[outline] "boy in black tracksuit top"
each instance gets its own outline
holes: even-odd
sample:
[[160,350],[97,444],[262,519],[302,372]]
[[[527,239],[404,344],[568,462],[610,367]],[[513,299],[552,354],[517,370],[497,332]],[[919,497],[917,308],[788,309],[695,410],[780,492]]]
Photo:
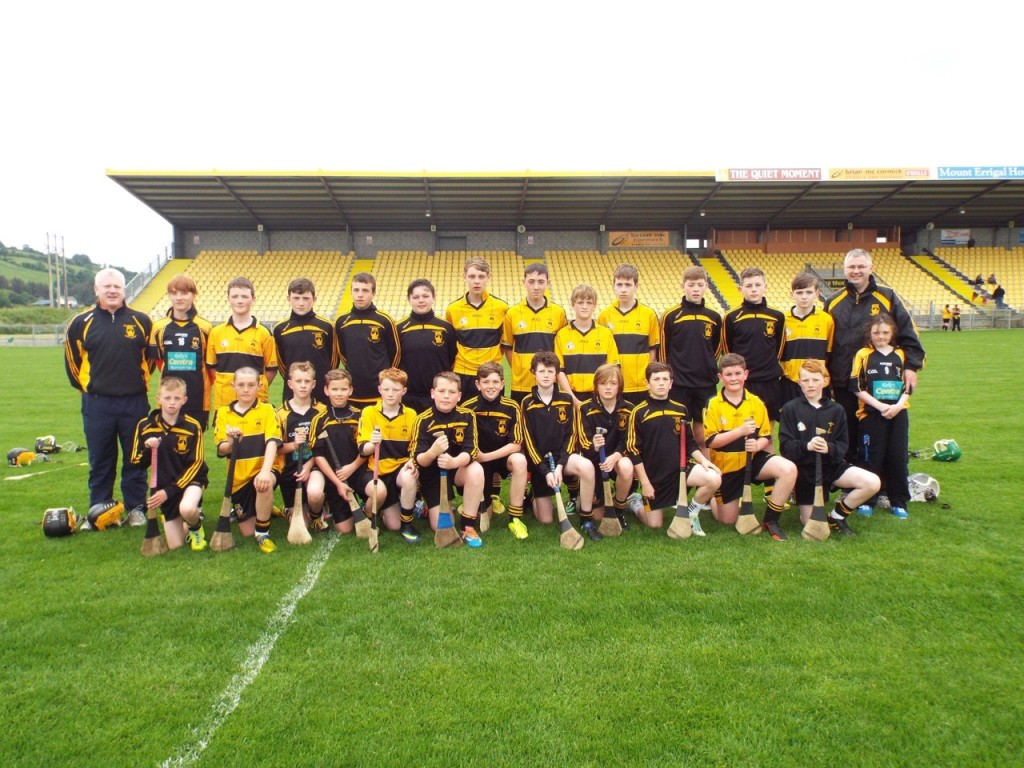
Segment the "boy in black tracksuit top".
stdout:
[[397,325],[400,353],[400,357],[404,362],[403,368],[409,377],[407,391],[403,398],[403,403],[420,413],[433,405],[430,393],[436,373],[452,370],[457,350],[455,329],[451,324],[434,313],[434,285],[425,278],[418,278],[409,284],[407,295],[411,308],[411,314]]
[[351,290],[353,302],[352,310],[336,318],[335,327],[340,361],[353,375],[353,392],[351,398],[354,405],[361,408],[376,402],[380,399],[378,374],[385,369],[399,366],[400,352],[397,331],[393,319],[387,314],[378,310],[373,303],[376,287],[376,279],[369,273],[362,272],[352,278]]
[[827,396],[829,378],[825,365],[821,360],[809,359],[804,361],[799,371],[799,383],[803,394],[784,405],[779,424],[780,453],[797,466],[798,474],[794,493],[801,512],[801,520],[804,525],[809,521],[814,499],[816,454],[822,458],[822,484],[827,498],[832,488],[848,489],[848,493],[838,499],[829,516],[830,528],[847,535],[854,535],[845,520],[851,512],[877,493],[880,482],[878,476],[846,462],[848,434],[844,408]]
[[[327,400],[323,387],[327,372],[336,367],[338,354],[334,327],[331,321],[318,315],[314,310],[316,296],[314,283],[309,278],[301,277],[291,281],[288,287],[288,300],[291,310],[289,318],[275,325],[272,332],[276,346],[280,370],[289,371],[293,363],[305,361],[313,365],[316,384],[312,394],[315,401],[326,404]],[[287,380],[283,386],[282,402],[286,402],[293,396]]]

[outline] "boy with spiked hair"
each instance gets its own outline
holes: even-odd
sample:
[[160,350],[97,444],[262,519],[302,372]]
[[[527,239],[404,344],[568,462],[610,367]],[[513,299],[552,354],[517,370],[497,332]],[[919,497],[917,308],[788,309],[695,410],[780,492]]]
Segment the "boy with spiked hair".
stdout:
[[[463,541],[471,548],[479,548],[484,544],[479,535],[479,511],[484,488],[484,470],[475,459],[477,452],[477,426],[474,412],[458,405],[461,396],[459,375],[447,370],[435,376],[431,394],[434,405],[420,414],[414,425],[411,452],[419,468],[420,488],[427,506],[432,528],[436,529],[440,510],[441,470],[451,473],[452,483],[463,488],[463,504],[461,515]],[[448,493],[452,490],[450,486],[443,491]]]
[[800,372],[804,360],[816,360],[826,363],[831,352],[834,332],[834,322],[829,314],[816,308],[819,295],[818,277],[814,274],[806,271],[798,274],[792,280],[791,287],[794,304],[785,316],[785,334],[786,340],[781,359],[783,374],[782,385],[783,403],[801,397]]
[[774,486],[767,499],[767,507],[762,525],[756,528],[752,525],[740,532],[759,532],[763,527],[777,540],[785,540],[786,536],[778,521],[797,479],[797,467],[786,458],[771,453],[772,435],[767,409],[759,397],[744,388],[748,373],[745,360],[741,355],[731,353],[723,356],[719,363],[722,391],[710,400],[704,414],[705,433],[711,460],[722,473],[721,485],[716,497],[718,503],[714,513],[719,522],[736,525],[739,515],[739,505],[746,463],[751,462],[751,480],[761,483],[774,480]]
[[555,334],[568,323],[563,308],[549,301],[546,292],[549,286],[549,273],[546,265],[539,262],[526,264],[524,272],[525,299],[507,310],[503,326],[501,344],[511,371],[510,397],[520,404],[532,387],[534,381],[530,369],[533,355],[541,351],[554,351]]
[[[280,450],[284,460],[280,480],[280,489],[287,514],[305,514],[303,509],[293,510],[298,483],[309,484],[313,474],[317,473],[309,443],[311,439],[311,423],[317,415],[327,410],[324,405],[313,400],[312,393],[316,383],[314,365],[306,360],[291,363],[288,373],[286,391],[291,392],[291,397],[276,411],[284,442]],[[326,530],[326,524],[321,520],[314,520],[313,532]],[[322,479],[317,482],[322,486]]]
[[636,297],[639,279],[639,270],[632,264],[620,264],[613,273],[613,286],[617,300],[603,310],[597,318],[597,323],[610,329],[615,340],[624,381],[621,394],[623,399],[634,406],[644,399],[647,392],[645,374],[647,366],[656,359],[661,341],[661,332],[657,314],[649,307],[641,303]]
[[505,383],[502,364],[490,361],[480,366],[476,381],[477,395],[462,404],[476,415],[478,442],[477,460],[484,469],[485,497],[481,519],[481,528],[486,531],[489,526],[488,516],[501,513],[501,503],[498,498],[503,478],[510,477],[509,498],[509,528],[515,538],[521,540],[528,538],[528,530],[523,520],[527,474],[527,461],[522,449],[523,437],[521,412],[515,400],[503,396]]
[[148,499],[147,506],[150,510],[159,507],[165,519],[164,529],[169,549],[180,548],[187,537],[193,551],[204,550],[207,544],[202,526],[201,507],[203,492],[208,482],[208,470],[204,455],[204,438],[202,424],[184,411],[187,401],[185,380],[174,376],[165,376],[160,383],[157,399],[158,408],[138,423],[135,434],[130,462],[144,468],[150,466],[152,460],[151,449],[157,448],[157,479],[159,486]]
[[[293,363],[303,361],[312,363],[315,381],[319,384],[324,381],[325,374],[337,365],[337,351],[334,326],[329,320],[315,313],[316,290],[313,281],[306,277],[292,279],[288,286],[287,296],[291,311],[288,318],[274,326],[273,333],[281,370],[290,371]],[[321,385],[313,388],[312,398],[320,403],[326,403],[326,396]],[[282,402],[286,402],[293,396],[287,379],[283,386]]]
[[383,370],[397,366],[400,361],[400,349],[396,326],[391,316],[377,309],[373,301],[376,293],[376,281],[372,273],[362,272],[353,276],[351,284],[352,307],[350,311],[339,316],[334,323],[340,361],[353,375],[353,393],[351,399],[356,406],[363,408],[378,401],[378,376]]
[[255,536],[259,549],[268,555],[277,549],[269,537],[274,491],[279,482],[284,459],[278,454],[283,441],[279,423],[273,406],[258,399],[261,384],[259,371],[245,365],[233,373],[233,388],[237,398],[231,403],[220,407],[216,413],[214,438],[217,445],[217,454],[223,457],[234,456],[234,472],[232,488],[232,497],[240,531],[243,536]]
[[661,345],[659,349],[659,360],[670,365],[673,382],[669,398],[684,405],[691,416],[693,432],[698,444],[703,448],[705,439],[702,414],[710,398],[717,393],[718,371],[717,359],[721,348],[722,318],[718,313],[706,306],[704,296],[708,288],[707,274],[703,267],[692,266],[684,270],[682,280],[682,298],[680,304],[665,312],[661,320]]
[[242,368],[249,368],[256,371],[259,383],[257,398],[262,402],[269,402],[269,386],[279,369],[276,348],[271,334],[252,314],[255,292],[253,284],[247,277],[236,277],[227,283],[227,294],[232,316],[224,323],[213,327],[210,333],[206,353],[206,365],[215,372],[213,404],[218,409],[230,405],[236,398],[233,382],[236,372]]

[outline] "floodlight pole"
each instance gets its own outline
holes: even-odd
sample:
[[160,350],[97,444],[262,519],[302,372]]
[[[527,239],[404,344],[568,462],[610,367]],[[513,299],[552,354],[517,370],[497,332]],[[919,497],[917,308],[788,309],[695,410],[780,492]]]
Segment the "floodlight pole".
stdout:
[[46,235],[47,247],[46,246],[47,258],[48,286],[48,295],[50,308],[54,307],[53,273],[52,264],[52,255],[50,251],[50,241],[49,234],[47,231]]
[[64,238],[62,234],[61,239],[61,254],[63,266],[64,303],[64,308],[67,309],[69,305],[67,274],[67,266],[66,255],[64,247]]

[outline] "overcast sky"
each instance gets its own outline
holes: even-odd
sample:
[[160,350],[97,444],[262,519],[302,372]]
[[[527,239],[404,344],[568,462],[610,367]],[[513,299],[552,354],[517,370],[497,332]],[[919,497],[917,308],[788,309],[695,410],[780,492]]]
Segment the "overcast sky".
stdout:
[[1015,2],[708,3],[706,10],[673,0],[657,2],[355,3],[180,2],[164,4],[56,2],[6,3],[0,17],[4,33],[0,143],[0,242],[44,250],[47,232],[63,234],[67,254],[88,253],[94,260],[138,268],[171,244],[171,226],[105,176],[106,170],[272,170],[513,171],[536,170],[677,171],[749,166],[851,167],[1022,164],[1019,34],[1024,13]]

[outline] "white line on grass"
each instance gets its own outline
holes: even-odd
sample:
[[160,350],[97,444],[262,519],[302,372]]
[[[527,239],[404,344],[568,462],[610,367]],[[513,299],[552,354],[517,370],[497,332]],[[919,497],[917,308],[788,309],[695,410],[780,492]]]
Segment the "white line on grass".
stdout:
[[240,670],[233,677],[219,698],[213,705],[205,723],[193,729],[193,740],[176,754],[160,764],[164,768],[175,766],[190,766],[196,763],[218,730],[237,707],[246,688],[254,681],[272,652],[278,639],[287,627],[288,622],[298,603],[317,583],[320,573],[338,540],[338,536],[330,535],[322,547],[315,552],[308,565],[303,579],[283,598],[275,614],[271,617],[266,630],[248,649]]
[[10,476],[3,479],[6,481],[13,481],[20,480],[36,476],[45,474],[67,468],[76,467],[87,466],[88,462],[83,462],[81,463],[61,466],[50,469],[20,475]]

